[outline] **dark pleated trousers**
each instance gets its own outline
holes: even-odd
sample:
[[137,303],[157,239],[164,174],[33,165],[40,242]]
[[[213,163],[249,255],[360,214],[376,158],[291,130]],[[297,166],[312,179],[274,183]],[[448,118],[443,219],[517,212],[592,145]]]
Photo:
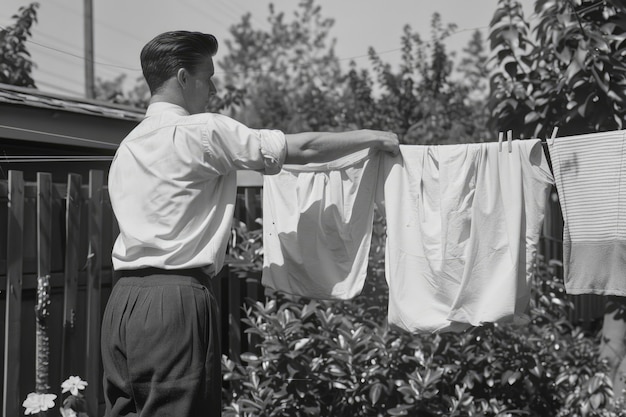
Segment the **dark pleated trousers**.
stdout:
[[167,271],[150,268],[136,271],[124,271],[112,291],[103,316],[101,347],[104,372],[104,388],[107,417],[130,416],[155,417],[184,417],[199,416],[216,417],[221,415],[221,360],[219,336],[219,314],[216,301],[211,289],[209,278],[198,269],[178,271]]

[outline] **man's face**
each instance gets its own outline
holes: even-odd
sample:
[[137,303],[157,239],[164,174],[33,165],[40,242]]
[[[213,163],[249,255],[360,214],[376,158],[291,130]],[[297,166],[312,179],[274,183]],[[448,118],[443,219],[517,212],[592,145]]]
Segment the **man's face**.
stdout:
[[211,79],[214,74],[214,67],[212,57],[207,57],[197,68],[195,74],[188,73],[188,81],[185,89],[184,90],[185,99],[189,113],[194,114],[205,112],[211,96],[216,93],[216,89]]

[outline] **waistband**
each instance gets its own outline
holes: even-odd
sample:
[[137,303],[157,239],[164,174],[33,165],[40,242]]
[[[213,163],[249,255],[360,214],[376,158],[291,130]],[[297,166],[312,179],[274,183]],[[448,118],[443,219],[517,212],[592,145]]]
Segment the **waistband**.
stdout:
[[116,279],[129,278],[135,278],[144,280],[150,282],[162,281],[167,282],[179,281],[194,282],[210,287],[210,276],[204,272],[202,268],[176,269],[170,270],[152,267],[143,268],[130,270],[118,270],[114,271],[114,276]]

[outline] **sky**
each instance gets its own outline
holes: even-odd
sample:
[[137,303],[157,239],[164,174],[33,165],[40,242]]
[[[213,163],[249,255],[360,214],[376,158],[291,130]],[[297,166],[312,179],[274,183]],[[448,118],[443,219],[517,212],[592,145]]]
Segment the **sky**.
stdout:
[[[284,11],[288,22],[297,8],[298,0],[92,0],[94,16],[94,56],[96,77],[107,80],[115,78],[123,73],[127,74],[128,84],[141,77],[139,53],[145,43],[161,32],[172,30],[189,30],[213,33],[223,46],[215,58],[216,64],[220,61],[220,52],[225,54],[224,40],[230,37],[228,29],[246,13],[251,13],[253,28],[268,28],[269,2],[274,4],[276,11]],[[352,58],[360,68],[368,68],[367,49],[373,46],[384,60],[394,65],[400,60],[400,43],[403,27],[408,24],[425,38],[430,37],[430,20],[434,12],[439,12],[444,23],[455,23],[458,31],[446,41],[449,50],[460,52],[466,45],[474,29],[480,27],[486,40],[489,23],[497,6],[496,0],[316,0],[324,17],[334,18],[335,22],[329,36],[336,39],[335,53],[346,67]],[[38,21],[32,29],[32,36],[27,46],[36,65],[33,75],[38,88],[43,91],[74,97],[84,96],[84,40],[83,30],[84,0],[39,0]],[[12,16],[23,6],[30,4],[29,0],[2,0],[3,6],[0,10],[0,26],[5,27],[14,23]],[[532,15],[534,0],[521,0],[527,18]],[[216,66],[218,78],[220,69]]]

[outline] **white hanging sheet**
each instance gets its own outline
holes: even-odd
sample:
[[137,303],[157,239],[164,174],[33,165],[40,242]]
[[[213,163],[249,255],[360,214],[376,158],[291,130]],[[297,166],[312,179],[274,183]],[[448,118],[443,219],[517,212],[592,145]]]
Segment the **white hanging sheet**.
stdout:
[[367,149],[325,164],[285,165],[279,174],[264,177],[263,222],[264,262],[262,282],[265,286],[291,294],[320,299],[348,299],[360,294],[366,278],[373,223],[375,190],[379,164],[379,153],[371,155]]
[[386,259],[386,276],[389,287],[388,319],[390,324],[412,332],[456,331],[488,322],[525,322],[530,293],[530,280],[543,220],[546,200],[552,178],[539,140],[514,140],[510,153],[506,149],[499,151],[497,143],[432,146],[401,146],[401,155],[395,158],[385,158],[381,172],[384,183],[384,204],[387,223]]

